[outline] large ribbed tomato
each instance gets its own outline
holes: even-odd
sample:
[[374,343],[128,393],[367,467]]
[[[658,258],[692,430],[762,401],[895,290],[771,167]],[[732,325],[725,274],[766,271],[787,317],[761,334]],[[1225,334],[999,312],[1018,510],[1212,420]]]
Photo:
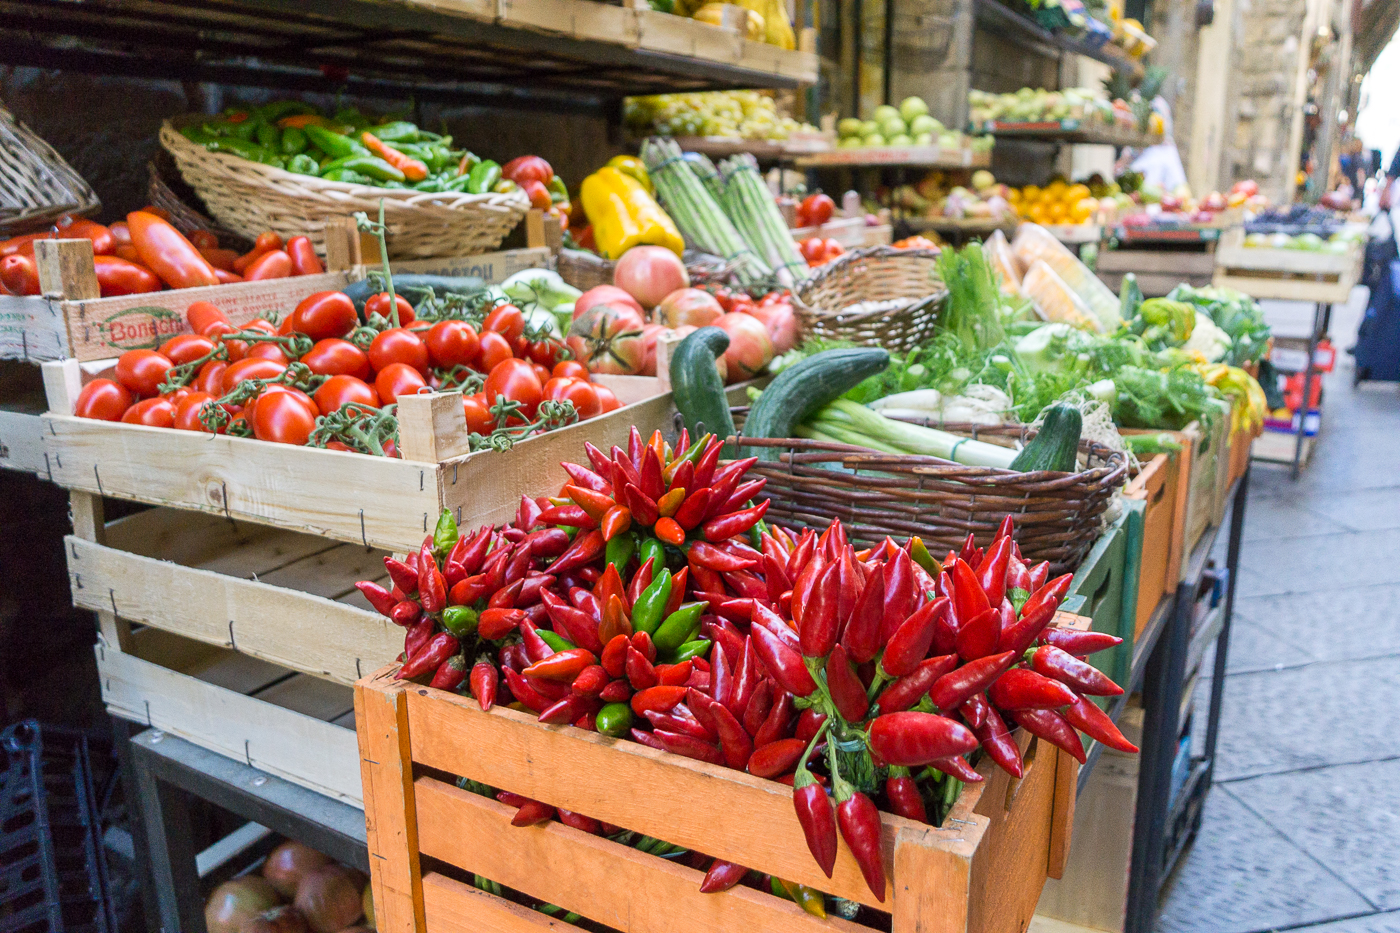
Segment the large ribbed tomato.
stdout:
[[572,322],[566,342],[577,360],[585,364],[590,371],[607,374],[630,375],[639,373],[644,366],[646,354],[642,322],[632,309],[619,304],[605,303],[594,306]]

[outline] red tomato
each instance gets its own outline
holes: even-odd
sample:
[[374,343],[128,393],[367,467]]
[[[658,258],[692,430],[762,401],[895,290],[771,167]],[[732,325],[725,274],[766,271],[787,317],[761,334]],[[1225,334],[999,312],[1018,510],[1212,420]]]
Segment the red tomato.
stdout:
[[132,393],[142,398],[150,398],[159,394],[158,386],[164,381],[173,364],[169,358],[154,350],[130,350],[120,356],[115,368],[116,379]]
[[612,391],[606,387],[601,385],[594,385],[593,388],[599,399],[602,413],[607,413],[618,409],[622,407],[620,402]]
[[446,320],[433,324],[425,336],[430,358],[435,367],[449,368],[459,365],[474,366],[480,364],[481,342],[474,328],[464,321]]
[[213,339],[213,335],[209,333],[209,328],[216,323],[227,326],[229,330],[222,331],[226,333],[233,329],[230,321],[225,313],[215,305],[205,301],[195,301],[186,309],[186,317],[193,331],[197,334],[207,336]]
[[269,335],[276,335],[279,329],[269,321],[262,318],[255,318],[243,325],[243,329],[259,331]]
[[190,392],[176,404],[173,425],[176,429],[194,431],[208,431],[199,419],[200,410],[205,404],[214,400],[214,396],[204,392]]
[[602,413],[601,401],[595,388],[587,382],[567,377],[550,379],[543,387],[544,397],[558,401],[568,401],[573,404],[580,420],[585,420]]
[[502,335],[493,331],[483,331],[479,336],[480,348],[480,370],[489,373],[501,362],[510,359],[514,356],[509,343]]
[[351,402],[363,404],[378,408],[381,404],[379,396],[375,388],[363,380],[352,375],[339,374],[332,376],[315,391],[314,400],[322,415],[327,415],[338,410],[344,405]]
[[[369,297],[365,305],[365,314],[367,318],[372,315],[377,314],[389,321],[391,308],[388,292],[381,292]],[[416,317],[413,307],[404,296],[395,293],[395,300],[398,310],[400,328],[416,321]]]
[[269,393],[260,396],[250,416],[254,434],[260,440],[297,445],[305,445],[314,427],[317,414],[315,407],[303,393],[285,391]]
[[213,351],[214,345],[213,341],[206,337],[195,334],[182,334],[171,338],[161,346],[159,352],[177,366],[190,362],[206,355]]
[[510,359],[501,362],[490,371],[485,382],[484,393],[487,403],[493,405],[501,397],[520,402],[522,406],[521,413],[528,418],[533,418],[535,411],[543,397],[542,384],[532,364],[524,360]]
[[564,349],[563,343],[555,338],[546,337],[545,339],[530,342],[526,346],[526,354],[531,361],[547,368],[552,368],[559,359],[560,351]]
[[307,354],[302,357],[300,361],[308,366],[312,372],[321,375],[350,375],[362,380],[368,380],[370,372],[369,359],[365,352],[349,341],[337,338],[327,338],[317,342]]
[[121,418],[122,422],[126,423],[168,428],[174,426],[174,407],[169,399],[156,397],[138,402],[126,411]]
[[79,417],[110,421],[119,421],[135,400],[131,392],[118,382],[108,379],[94,379],[82,388],[75,405],[75,415]]
[[230,364],[221,360],[211,360],[201,367],[192,385],[195,390],[216,395],[222,394],[222,382],[223,374]]
[[248,379],[269,379],[277,377],[287,369],[286,364],[272,360],[253,358],[239,361],[228,366],[222,377],[222,394],[227,394],[239,383]]
[[429,368],[429,353],[427,345],[420,336],[404,328],[394,328],[383,332],[376,336],[369,349],[368,356],[371,367],[377,374],[393,363],[403,363],[416,370],[425,377]]
[[290,319],[294,330],[309,336],[314,340],[342,337],[353,329],[359,321],[353,301],[341,291],[327,291],[310,294],[298,304]]
[[242,274],[247,281],[276,279],[290,277],[293,273],[293,263],[289,254],[282,250],[274,250],[263,254],[250,264]]
[[464,413],[469,431],[480,434],[490,434],[495,427],[495,421],[490,414],[490,407],[481,393],[463,397]]
[[391,363],[379,370],[375,380],[375,388],[384,405],[395,402],[400,395],[413,394],[427,385],[420,371],[406,363]]
[[552,374],[549,368],[530,361],[530,365],[541,385],[552,378]]
[[278,344],[263,342],[254,342],[249,347],[244,356],[245,359],[262,359],[275,361],[284,364],[290,362],[282,348]]
[[566,377],[575,378],[587,381],[591,378],[587,367],[575,360],[564,360],[555,364],[552,370],[552,377]]
[[500,304],[492,310],[486,317],[483,324],[483,329],[493,331],[502,335],[510,342],[523,335],[525,327],[524,317],[519,308],[512,304]]

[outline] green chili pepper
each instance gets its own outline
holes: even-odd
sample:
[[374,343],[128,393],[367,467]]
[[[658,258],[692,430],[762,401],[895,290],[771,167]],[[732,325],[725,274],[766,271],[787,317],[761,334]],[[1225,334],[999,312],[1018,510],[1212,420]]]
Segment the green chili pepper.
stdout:
[[633,713],[628,703],[617,702],[604,705],[595,716],[595,727],[599,733],[615,737],[627,736],[633,721]]
[[663,566],[657,572],[657,576],[638,597],[632,609],[632,624],[635,631],[645,631],[649,636],[656,632],[669,597],[672,586],[671,575],[665,571]]
[[286,161],[274,153],[269,152],[266,157],[260,160],[262,164],[281,169],[285,169],[286,165]]
[[448,606],[442,610],[442,623],[449,632],[460,640],[465,638],[477,630],[478,614],[476,610],[465,606]]
[[470,173],[452,177],[444,181],[442,185],[442,190],[446,192],[465,192],[469,191],[470,181]]
[[382,141],[396,143],[400,142],[409,143],[416,142],[421,139],[419,128],[413,123],[406,121],[396,121],[376,126],[368,127],[368,132]]
[[424,147],[424,155],[420,157],[428,167],[430,171],[436,173],[445,171],[457,165],[460,159],[460,155],[455,157],[451,149],[438,145]]
[[292,155],[288,162],[286,170],[296,173],[310,175],[319,175],[321,170],[315,159],[304,153]]
[[636,549],[636,541],[634,536],[629,533],[616,535],[607,543],[605,550],[605,562],[616,566],[619,574],[623,572],[631,559]]
[[365,185],[372,185],[375,181],[368,176],[349,169],[341,168],[321,173],[321,177],[326,180]]
[[308,139],[303,129],[290,127],[282,131],[281,142],[281,150],[285,156],[293,156],[304,152],[308,145]]
[[458,154],[454,152],[449,154],[455,156],[456,162],[460,165],[464,157],[466,162],[463,174],[469,174],[471,169],[482,162],[479,156],[469,151]]
[[770,876],[770,889],[772,894],[777,897],[792,901],[793,899],[780,880],[775,876]]
[[559,203],[568,201],[569,197],[566,185],[560,176],[556,175],[547,183],[546,187],[550,194],[553,203]]
[[920,537],[914,536],[909,551],[910,557],[921,567],[936,578],[942,569],[935,558],[930,553]]
[[572,650],[577,647],[551,630],[540,628],[538,631],[540,638],[555,651],[558,652]]
[[357,132],[369,128],[369,120],[353,105],[339,109],[334,115],[334,120],[339,123],[350,124]]
[[648,537],[640,544],[638,558],[639,564],[643,564],[649,559],[653,561],[653,570],[659,574],[666,566],[665,546],[661,541],[653,537]]
[[415,183],[412,187],[416,190],[429,193],[440,193],[446,190],[444,182],[442,178],[438,176],[431,176],[422,181]]
[[467,186],[468,193],[477,194],[487,193],[501,179],[501,168],[498,163],[491,160],[484,160],[471,169]]
[[651,637],[659,653],[666,654],[677,650],[690,639],[699,626],[702,613],[708,604],[704,602],[685,603],[674,612],[667,616]]
[[260,144],[272,151],[281,151],[281,132],[275,125],[259,120],[255,130],[255,136]]
[[678,663],[698,657],[706,656],[710,650],[712,642],[707,639],[699,639],[692,641],[686,641],[672,656],[672,663]]
[[456,543],[459,536],[459,530],[451,509],[444,509],[440,515],[434,530],[433,541],[434,550],[440,558],[445,557]]
[[210,151],[235,155],[253,161],[264,162],[270,155],[265,148],[256,143],[247,141],[234,137],[214,137],[205,144],[205,148]]
[[306,135],[309,141],[326,153],[336,159],[368,154],[368,150],[362,145],[349,137],[309,123],[304,129]]
[[191,141],[200,145],[206,145],[217,137],[201,127],[188,126],[178,130],[181,134]]
[[230,124],[229,134],[240,139],[251,141],[255,139],[257,131],[260,122],[250,117],[249,119],[239,122]]
[[366,155],[351,155],[334,160],[322,169],[327,173],[339,170],[350,170],[381,181],[403,181],[405,177],[403,172],[378,157]]
[[316,113],[316,108],[302,101],[290,100],[269,102],[255,110],[256,117],[270,123],[274,123],[281,118],[295,114],[309,114]]
[[517,183],[509,179],[502,179],[492,188],[492,192],[501,194],[510,193],[518,189]]

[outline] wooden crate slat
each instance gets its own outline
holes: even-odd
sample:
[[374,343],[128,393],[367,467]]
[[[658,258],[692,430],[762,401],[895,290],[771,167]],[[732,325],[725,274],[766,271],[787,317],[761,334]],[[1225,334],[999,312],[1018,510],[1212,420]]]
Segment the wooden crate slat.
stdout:
[[260,700],[213,685],[154,663],[98,645],[96,649],[103,698],[112,714],[166,731],[259,769],[356,806],[362,806],[362,790],[358,774],[354,732]]
[[39,413],[5,407],[0,409],[0,468],[32,473],[46,478],[48,472],[43,435],[43,427]]
[[367,844],[370,860],[376,927],[388,931],[424,931],[424,887],[420,866],[414,785],[406,704],[402,687],[395,684],[383,690],[366,689],[363,680],[354,687],[355,716],[362,786],[364,790]]
[[[889,910],[870,893],[848,848],[840,847],[833,877],[828,880],[810,857],[800,828],[793,816],[790,788],[717,766],[669,755],[633,742],[587,733],[537,726],[532,717],[499,707],[485,714],[465,697],[459,702],[439,691],[407,690],[406,694],[415,762],[539,800],[763,871],[880,909]],[[637,808],[635,787],[665,787],[672,799],[711,801],[699,811],[680,808],[653,811]],[[885,813],[885,865],[893,866],[894,833],[905,821]],[[512,762],[531,761],[530,769],[522,773]],[[620,769],[629,776],[624,786],[615,781]],[[491,755],[475,754],[472,749],[494,749]]]
[[436,933],[565,933],[578,927],[480,890],[434,871],[422,877],[422,889],[426,927]]
[[66,539],[74,603],[83,608],[114,611],[118,617],[152,626],[348,685],[392,660],[402,651],[403,630],[381,615],[312,594],[145,557],[70,536]]
[[1224,269],[1217,269],[1212,282],[1217,287],[1230,288],[1244,293],[1256,299],[1265,299],[1339,304],[1347,301],[1358,279],[1359,269],[1346,274],[1340,281],[1328,282],[1300,278],[1241,275]]
[[341,603],[342,598],[355,591],[355,582],[366,580],[376,581],[388,577],[382,560],[386,553],[347,543],[334,546],[258,575],[257,580],[263,584],[290,589],[318,596]]
[[299,674],[280,681],[251,695],[264,702],[328,723],[338,720],[348,712],[353,712],[353,689],[348,685],[335,683],[305,674]]
[[[868,933],[868,929],[831,915],[825,922],[806,914],[797,904],[741,885],[720,894],[705,894],[698,891],[704,873],[552,821],[524,832],[510,824],[515,809],[431,778],[419,778],[414,787],[421,853],[443,860],[607,926],[633,933],[708,933],[720,929],[746,929],[777,933],[813,933],[825,929],[843,933]],[[543,865],[569,866],[568,871],[539,871]],[[632,891],[632,897],[618,898],[618,890]]]
[[0,358],[31,361],[47,361],[64,359],[71,356],[63,314],[58,302],[36,296],[18,296],[0,295]]
[[638,26],[635,12],[629,8],[572,0],[499,0],[499,22],[503,25],[551,33],[562,33],[573,38],[622,45],[634,49],[639,43]]

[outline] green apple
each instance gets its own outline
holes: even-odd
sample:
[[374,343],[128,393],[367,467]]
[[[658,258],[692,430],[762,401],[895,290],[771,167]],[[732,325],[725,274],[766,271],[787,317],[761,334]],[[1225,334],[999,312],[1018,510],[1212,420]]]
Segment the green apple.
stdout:
[[868,147],[882,147],[886,145],[885,137],[877,132],[863,136],[862,145]]
[[888,139],[898,135],[902,135],[907,132],[907,128],[903,120],[897,116],[881,121],[879,131]]
[[929,132],[917,133],[913,138],[914,144],[918,146],[930,146],[934,144],[934,135]]
[[860,135],[864,124],[860,119],[854,118],[845,118],[840,120],[837,126],[838,134],[843,137]]
[[912,145],[913,141],[909,135],[901,133],[888,139],[888,145],[894,147],[903,147]]
[[940,122],[927,114],[920,114],[909,121],[909,131],[913,134],[917,135],[926,133],[931,134],[940,132],[943,128]]
[[847,136],[841,138],[838,143],[838,148],[857,148],[863,146],[864,142],[860,136]]
[[874,120],[867,120],[862,122],[862,126],[859,135],[864,136],[879,132],[879,124]]
[[929,114],[929,107],[921,97],[911,96],[904,99],[899,106],[899,113],[906,122],[912,121],[915,117]]
[[878,123],[882,123],[891,118],[895,118],[899,117],[899,112],[895,107],[887,105],[882,105],[876,107],[872,114],[872,119]]

